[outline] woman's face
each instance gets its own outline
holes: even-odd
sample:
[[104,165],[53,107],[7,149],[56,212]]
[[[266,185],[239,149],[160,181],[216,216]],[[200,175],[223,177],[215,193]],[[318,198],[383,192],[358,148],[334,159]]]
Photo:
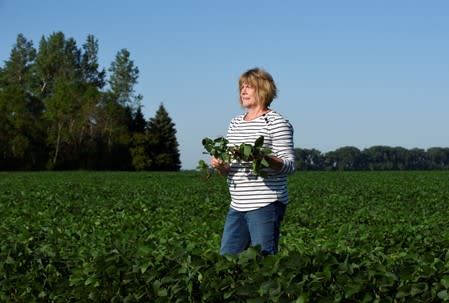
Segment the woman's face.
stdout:
[[240,97],[241,103],[243,108],[257,107],[258,103],[256,91],[254,87],[248,83],[244,83],[240,88]]

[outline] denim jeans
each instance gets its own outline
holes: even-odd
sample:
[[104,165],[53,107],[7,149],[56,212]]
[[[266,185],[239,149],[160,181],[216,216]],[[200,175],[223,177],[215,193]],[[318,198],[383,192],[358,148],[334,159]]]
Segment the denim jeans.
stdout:
[[262,254],[265,255],[273,255],[278,252],[278,247],[280,228],[280,224],[284,216],[286,205],[279,202],[274,202],[262,208],[246,212],[241,212],[230,208],[228,212],[224,228],[221,244],[220,254],[238,254],[247,249],[250,245],[255,246],[260,245]]

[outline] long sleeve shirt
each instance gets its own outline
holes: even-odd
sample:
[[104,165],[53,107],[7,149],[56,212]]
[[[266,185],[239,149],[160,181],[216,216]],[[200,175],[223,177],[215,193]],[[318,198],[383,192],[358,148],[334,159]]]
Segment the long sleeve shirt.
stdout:
[[270,168],[264,168],[266,175],[265,177],[256,175],[252,170],[252,166],[250,162],[240,162],[234,161],[231,163],[227,181],[231,197],[231,207],[238,211],[248,211],[260,208],[277,201],[288,204],[287,176],[294,171],[295,167],[293,136],[293,128],[289,121],[284,118],[278,113],[274,111],[271,111],[251,121],[244,121],[244,114],[237,116],[231,120],[228,130],[227,137],[230,146],[236,146],[243,143],[252,144],[261,136],[264,136],[264,142],[263,146],[268,147],[272,150],[272,155],[282,159],[283,163],[281,171],[276,171]]

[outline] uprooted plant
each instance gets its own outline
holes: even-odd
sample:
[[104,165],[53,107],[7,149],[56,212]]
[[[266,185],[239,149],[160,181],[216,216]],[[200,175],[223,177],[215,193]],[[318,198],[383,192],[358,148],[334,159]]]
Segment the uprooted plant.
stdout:
[[[208,154],[222,160],[224,163],[229,164],[234,160],[238,162],[248,162],[252,164],[252,169],[256,175],[265,176],[265,172],[261,169],[270,167],[266,156],[271,153],[271,149],[263,146],[264,140],[264,136],[260,136],[255,142],[254,144],[243,143],[239,145],[229,145],[229,141],[221,136],[215,139],[205,138],[201,141],[206,151],[204,154]],[[210,177],[213,170],[204,160],[200,160],[198,164],[198,168],[203,171],[207,172],[207,176]]]

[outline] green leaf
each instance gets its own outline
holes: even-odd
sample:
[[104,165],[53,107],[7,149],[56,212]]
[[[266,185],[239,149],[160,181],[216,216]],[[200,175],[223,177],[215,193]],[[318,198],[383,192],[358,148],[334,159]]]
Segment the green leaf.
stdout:
[[45,291],[41,291],[38,295],[39,298],[43,298],[47,296],[47,293]]
[[263,158],[260,163],[263,167],[269,167],[269,162],[265,159],[267,158]]
[[207,163],[203,160],[199,160],[198,163],[198,164],[197,168],[201,170],[207,170],[209,167]]
[[296,303],[305,303],[308,298],[306,294],[302,293],[297,299],[295,302]]
[[235,289],[232,289],[232,288],[224,292],[223,298],[225,299],[225,300],[230,298],[235,292]]
[[244,147],[243,151],[244,159],[248,159],[250,156],[252,152],[252,146],[248,144],[245,144]]
[[139,267],[140,271],[142,274],[146,272],[148,268],[153,264],[151,263],[153,262],[149,261],[145,263],[140,265]]
[[159,289],[157,294],[158,294],[159,297],[166,297],[168,296],[168,292],[166,288],[161,288],[163,289]]
[[449,289],[449,276],[444,276],[440,281],[440,283],[445,289]]
[[255,141],[254,146],[257,147],[262,147],[262,146],[264,142],[264,136],[261,136]]
[[247,263],[253,260],[257,260],[256,259],[259,255],[259,250],[253,247],[251,247],[249,248],[238,256],[238,264],[240,264],[242,265]]
[[449,301],[449,295],[448,290],[443,290],[439,292],[438,292],[437,296],[439,296],[437,297],[445,301]]
[[10,256],[8,255],[5,261],[6,264],[13,264],[15,263],[14,259]]

